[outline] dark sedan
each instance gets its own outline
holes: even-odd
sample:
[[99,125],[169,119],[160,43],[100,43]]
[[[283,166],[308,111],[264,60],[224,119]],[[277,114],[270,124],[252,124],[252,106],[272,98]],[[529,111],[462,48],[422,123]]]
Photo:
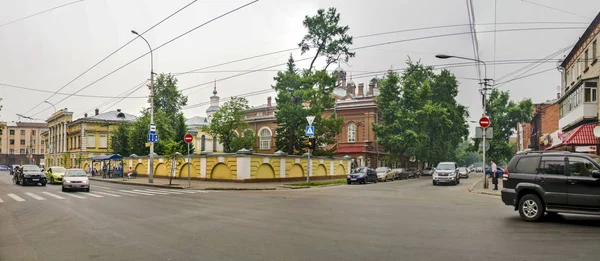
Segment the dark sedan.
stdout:
[[377,176],[376,171],[370,168],[362,167],[363,168],[358,168],[353,171],[347,178],[347,184],[357,183],[361,184],[365,184],[369,182],[372,182],[377,183]]
[[20,184],[24,186],[28,184],[36,184],[34,185],[41,184],[42,186],[46,186],[46,176],[41,172],[39,167],[35,165],[23,165],[22,170],[15,173],[16,177],[15,178],[15,183]]

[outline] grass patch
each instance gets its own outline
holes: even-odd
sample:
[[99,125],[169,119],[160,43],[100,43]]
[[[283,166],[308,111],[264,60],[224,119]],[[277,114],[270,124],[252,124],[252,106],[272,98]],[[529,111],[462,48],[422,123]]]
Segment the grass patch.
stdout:
[[321,186],[339,184],[346,184],[347,181],[345,180],[330,180],[328,181],[312,181],[307,183],[307,182],[291,184],[289,185],[294,186],[311,186],[309,187],[317,186]]

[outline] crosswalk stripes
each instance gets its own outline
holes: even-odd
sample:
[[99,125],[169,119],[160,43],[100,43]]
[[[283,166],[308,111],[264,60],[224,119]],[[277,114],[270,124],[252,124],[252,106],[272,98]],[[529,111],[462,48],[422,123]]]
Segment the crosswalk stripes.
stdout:
[[61,194],[70,196],[71,197],[79,198],[80,199],[85,199],[85,197],[80,196],[76,195],[73,193],[71,193],[61,192]]
[[[102,192],[96,191],[98,192],[94,192],[96,193],[108,196],[117,197],[122,197],[119,195],[114,194],[110,193]],[[89,194],[92,195],[94,194]]]
[[25,194],[37,200],[45,200],[45,198],[39,196],[33,193],[27,192]]
[[8,196],[12,198],[16,201],[21,202],[26,200],[14,194],[10,193],[11,194],[7,194]]
[[168,195],[172,193],[169,192],[161,191],[157,191],[141,190],[132,190],[134,191],[148,193],[162,195]]
[[0,203],[3,203],[4,202],[0,197]]
[[103,196],[94,194],[92,193],[86,193],[85,195],[99,198],[103,198]]
[[141,192],[132,191],[124,190],[118,190],[121,192],[129,194],[144,195],[149,195],[147,196],[153,195],[153,194]]
[[42,192],[42,193],[55,198],[60,199],[65,199],[65,198],[48,192]]
[[159,190],[147,189],[143,191],[154,192],[165,193],[178,195],[179,194],[186,194],[177,190],[166,191],[164,190]]
[[110,190],[112,188],[100,186],[95,185],[92,187],[97,188]]

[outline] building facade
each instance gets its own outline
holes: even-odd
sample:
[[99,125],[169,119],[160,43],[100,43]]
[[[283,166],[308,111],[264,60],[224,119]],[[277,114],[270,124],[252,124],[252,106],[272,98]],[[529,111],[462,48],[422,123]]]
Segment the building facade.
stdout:
[[64,156],[67,152],[67,126],[72,120],[73,112],[69,112],[66,108],[53,113],[46,121],[48,125],[48,129],[47,133],[42,133],[46,140],[45,141],[46,146],[45,163],[46,166],[53,166],[60,165],[64,166],[66,163]]
[[12,122],[8,123],[4,122],[0,122],[0,126],[4,126],[0,133],[0,164],[21,164],[33,164],[40,165],[43,161],[45,150],[45,141],[42,137],[42,133],[48,129],[48,125],[46,123],[24,122]]
[[219,153],[223,152],[223,147],[222,143],[218,142],[218,138],[211,135],[202,129],[209,126],[215,112],[217,112],[220,108],[220,98],[218,95],[217,97],[216,82],[212,94],[213,94],[210,98],[210,105],[206,112],[206,117],[196,116],[186,120],[186,125],[190,134],[194,135],[194,141],[193,139],[194,149],[194,153],[211,152],[215,153],[219,152]]
[[598,14],[560,65],[562,79],[561,84],[561,96],[558,101],[559,105],[559,131],[555,137],[561,140],[555,143],[550,149],[588,152],[593,153],[597,153],[598,138],[593,135],[593,129],[597,126],[598,122],[599,105],[598,100],[598,84],[600,73],[600,64],[598,64],[598,54],[600,50],[598,46],[599,39],[598,34],[600,31],[600,12]]
[[534,105],[533,115],[532,119],[530,123],[531,129],[531,136],[530,140],[531,142],[529,147],[533,150],[545,150],[551,146],[550,137],[551,134],[559,129],[559,122],[558,103],[556,103],[557,99]]

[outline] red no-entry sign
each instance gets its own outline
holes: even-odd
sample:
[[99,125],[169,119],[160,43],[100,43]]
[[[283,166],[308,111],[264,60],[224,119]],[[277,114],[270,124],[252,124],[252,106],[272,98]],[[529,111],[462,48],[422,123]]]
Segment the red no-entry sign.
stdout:
[[486,128],[489,127],[491,123],[489,118],[487,117],[483,117],[479,119],[479,124],[482,128]]
[[188,135],[187,133],[184,137],[184,141],[187,143],[191,143],[193,141],[193,137],[192,135],[188,133]]

